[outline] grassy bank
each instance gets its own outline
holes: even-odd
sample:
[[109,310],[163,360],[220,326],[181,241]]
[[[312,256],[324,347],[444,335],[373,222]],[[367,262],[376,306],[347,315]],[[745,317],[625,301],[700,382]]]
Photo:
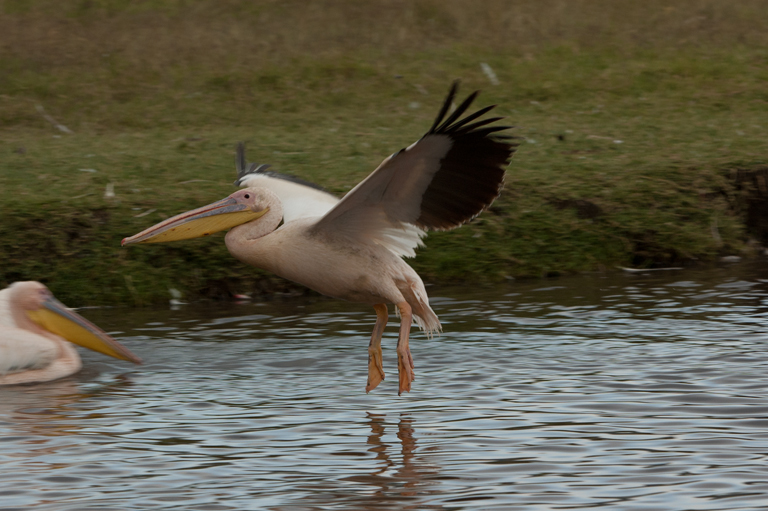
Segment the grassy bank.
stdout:
[[[452,79],[462,78],[464,92],[482,88],[479,105],[496,103],[524,140],[509,169],[506,189],[491,211],[456,232],[431,234],[412,265],[430,282],[494,280],[630,266],[707,263],[729,254],[750,255],[755,246],[745,225],[745,190],[738,190],[731,178],[733,170],[758,168],[768,161],[768,5],[759,1],[616,2],[612,0],[528,2],[334,2],[240,2],[108,1],[56,2],[0,1],[0,274],[0,286],[19,279],[43,280],[64,300],[71,304],[148,303],[168,300],[168,288],[179,288],[188,298],[291,289],[287,283],[234,261],[227,253],[221,236],[175,244],[120,249],[120,240],[168,216],[216,200],[232,192],[234,143],[245,139],[250,157],[343,194],[392,152],[414,141],[428,128]],[[495,71],[500,84],[493,85],[480,67],[485,62]]]

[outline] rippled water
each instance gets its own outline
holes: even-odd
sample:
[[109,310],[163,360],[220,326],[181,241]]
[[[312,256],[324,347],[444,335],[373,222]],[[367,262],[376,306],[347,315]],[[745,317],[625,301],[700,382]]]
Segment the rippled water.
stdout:
[[488,289],[432,289],[433,301],[446,333],[429,341],[416,332],[411,343],[417,374],[412,393],[398,397],[394,347],[397,321],[393,319],[384,341],[386,382],[366,396],[367,342],[376,316],[368,308],[319,298],[285,298],[268,303],[184,306],[178,310],[89,310],[81,311],[147,360],[141,368],[84,352],[85,369],[74,377],[46,385],[0,388],[0,509],[72,510],[139,509],[218,510],[374,510],[429,509],[538,510],[604,508],[619,510],[739,510],[768,508],[768,271],[745,265],[714,270],[584,277],[519,283]]

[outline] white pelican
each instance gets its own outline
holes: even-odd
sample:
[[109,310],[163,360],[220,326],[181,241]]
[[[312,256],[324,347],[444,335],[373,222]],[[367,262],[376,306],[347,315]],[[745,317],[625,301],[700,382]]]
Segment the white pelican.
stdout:
[[116,358],[142,364],[139,358],[100,329],[59,302],[45,286],[38,282],[16,282],[0,292],[0,385],[42,382],[63,378],[77,372],[82,365],[79,355],[70,342],[98,351]]
[[265,170],[267,166],[253,164],[247,169],[242,144],[237,147],[238,185],[245,187],[224,199],[166,220],[122,241],[122,245],[163,242],[194,238],[231,228],[224,240],[230,253],[242,262],[267,270],[329,296],[373,305],[377,318],[369,346],[367,393],[384,379],[380,341],[388,318],[388,304],[395,304],[401,317],[398,344],[399,393],[410,391],[414,367],[408,341],[412,319],[429,335],[441,331],[440,321],[430,307],[423,281],[401,257],[413,257],[427,229],[448,230],[464,224],[490,206],[500,193],[506,169],[517,145],[511,136],[498,134],[509,126],[488,126],[502,117],[476,120],[495,106],[490,106],[461,118],[480,91],[474,92],[446,118],[458,88],[454,83],[431,129],[417,142],[385,159],[373,172],[340,200],[300,180],[288,180]]

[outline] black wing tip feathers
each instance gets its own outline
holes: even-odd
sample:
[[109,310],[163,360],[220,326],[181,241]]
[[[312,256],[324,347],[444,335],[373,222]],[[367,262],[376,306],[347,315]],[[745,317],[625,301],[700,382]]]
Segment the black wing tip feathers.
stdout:
[[435,131],[442,121],[449,109],[458,90],[459,85],[459,81],[457,80],[453,82],[448,94],[433,124],[428,133],[431,133]]
[[279,173],[272,171],[268,171],[272,166],[268,164],[250,163],[246,163],[245,152],[245,145],[242,141],[237,143],[235,163],[236,161],[237,178],[234,182],[234,186],[242,186],[244,179],[251,175],[255,174],[265,176],[299,184],[307,187],[330,194],[326,189],[319,185],[294,176]]
[[265,174],[267,169],[271,167],[269,164],[247,163],[245,155],[245,143],[241,141],[237,143],[236,151],[236,155],[235,159],[237,175],[237,179],[234,181],[234,185],[239,186],[241,185],[243,179],[249,175],[258,173]]
[[519,138],[507,132],[512,126],[492,124],[504,119],[500,117],[479,118],[493,109],[496,105],[487,106],[465,115],[480,91],[475,91],[460,103],[454,111],[448,114],[458,90],[458,82],[454,82],[431,128],[424,136],[446,136],[452,141],[450,148],[440,159],[439,167],[422,198],[421,213],[414,224],[425,230],[450,230],[470,221],[491,205],[500,194],[503,187],[506,169],[519,144]]
[[[496,132],[514,128],[514,126],[496,126],[492,131],[476,129],[481,127],[505,119],[501,116],[483,120],[470,124],[471,122],[494,109],[498,105],[490,105],[482,108],[462,118],[461,117],[469,108],[480,93],[480,90],[474,91],[446,118],[452,104],[458,92],[459,81],[455,80],[452,84],[448,94],[432,126],[426,135],[435,134],[469,134],[473,133],[486,136]],[[518,143],[511,143],[511,147],[516,147]],[[502,139],[511,137],[502,135]],[[512,139],[519,138],[512,135]]]
[[245,152],[245,145],[243,141],[239,141],[236,148],[236,169],[239,179],[245,172],[246,163]]

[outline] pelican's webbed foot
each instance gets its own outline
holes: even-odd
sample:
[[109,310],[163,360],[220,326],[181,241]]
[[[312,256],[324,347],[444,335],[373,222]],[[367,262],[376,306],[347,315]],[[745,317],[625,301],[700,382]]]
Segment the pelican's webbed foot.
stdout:
[[412,382],[415,378],[413,361],[409,347],[409,335],[412,322],[412,313],[410,305],[406,302],[401,302],[396,305],[400,309],[401,321],[398,343],[397,347],[399,378],[399,387],[398,396],[405,392],[410,392]]
[[382,361],[381,338],[388,319],[388,309],[386,304],[378,304],[374,305],[377,316],[377,320],[374,328],[369,346],[368,369],[368,378],[366,388],[366,394],[377,387],[385,378]]

